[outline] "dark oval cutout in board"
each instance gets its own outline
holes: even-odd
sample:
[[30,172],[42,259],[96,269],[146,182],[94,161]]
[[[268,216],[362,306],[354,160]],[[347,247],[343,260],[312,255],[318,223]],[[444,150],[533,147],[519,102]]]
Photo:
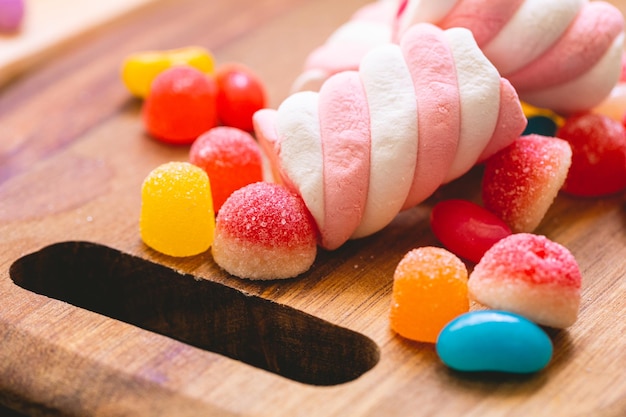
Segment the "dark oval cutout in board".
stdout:
[[178,272],[169,268],[97,243],[76,241],[53,244],[19,259],[10,266],[10,275],[13,282],[23,288],[142,328],[199,348],[226,356],[299,382],[315,385],[336,385],[354,380],[375,366],[380,359],[380,351],[376,343],[365,335],[331,323],[291,307],[249,294],[225,285]]

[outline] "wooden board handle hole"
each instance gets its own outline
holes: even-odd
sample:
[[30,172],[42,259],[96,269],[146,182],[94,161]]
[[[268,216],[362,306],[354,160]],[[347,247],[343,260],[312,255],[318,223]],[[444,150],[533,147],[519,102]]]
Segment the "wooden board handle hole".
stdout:
[[23,288],[142,328],[199,348],[220,354],[299,382],[315,385],[334,385],[344,383],[355,379],[375,366],[381,356],[377,344],[364,335],[328,322],[299,310],[214,282],[179,273],[169,268],[119,251],[106,246],[88,242],[60,242],[18,259],[10,266],[10,275],[13,282]]

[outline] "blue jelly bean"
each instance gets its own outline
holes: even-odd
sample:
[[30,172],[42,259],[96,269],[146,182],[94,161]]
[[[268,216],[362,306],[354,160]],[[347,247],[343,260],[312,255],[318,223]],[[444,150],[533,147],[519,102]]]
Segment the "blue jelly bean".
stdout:
[[436,344],[436,351],[442,361],[450,368],[461,371],[494,371],[516,373],[532,373],[543,369],[551,359],[553,351],[552,343],[548,335],[537,325],[524,317],[508,312],[491,310],[469,312],[458,317],[446,325],[439,334]]

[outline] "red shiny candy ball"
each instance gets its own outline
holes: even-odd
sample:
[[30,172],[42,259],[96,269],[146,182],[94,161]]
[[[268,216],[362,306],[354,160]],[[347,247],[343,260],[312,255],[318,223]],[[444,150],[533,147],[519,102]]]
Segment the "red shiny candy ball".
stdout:
[[216,107],[217,87],[215,80],[195,68],[184,66],[175,66],[166,70],[157,76],[151,86],[150,92],[146,98],[142,112],[145,128],[151,136],[166,143],[186,145],[191,143],[201,134],[217,125],[217,111]]
[[253,71],[241,64],[226,64],[217,69],[215,76],[218,87],[217,106],[218,118],[223,125],[235,127],[245,131],[253,131],[253,126],[252,117],[256,111],[266,107],[266,90],[263,84]]
[[499,240],[512,234],[511,230],[503,221],[486,209],[469,201],[457,199],[452,199],[439,202],[432,209],[430,221],[432,231],[444,246],[451,252],[462,258],[478,263],[485,252]]
[[580,115],[569,117],[557,132],[556,136],[569,142],[572,150],[572,162],[562,190],[573,195],[585,197],[595,197],[613,194],[626,189],[626,129],[621,123],[601,114],[586,113]]

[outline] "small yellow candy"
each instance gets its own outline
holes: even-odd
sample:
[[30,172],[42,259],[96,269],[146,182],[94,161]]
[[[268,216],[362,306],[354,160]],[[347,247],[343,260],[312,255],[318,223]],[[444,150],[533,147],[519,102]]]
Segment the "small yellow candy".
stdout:
[[547,117],[553,120],[557,126],[562,126],[564,122],[564,118],[550,109],[540,108],[529,104],[525,102],[521,102],[521,106],[525,116],[528,118],[539,116]]
[[167,255],[179,257],[192,256],[206,251],[212,245],[215,229],[215,219],[209,179],[205,171],[187,162],[170,162],[155,168],[145,179],[142,186],[142,201],[140,219],[140,231],[141,237],[145,244],[157,251]]
[[176,65],[189,65],[205,73],[210,74],[214,73],[214,59],[210,52],[202,47],[192,46],[188,47],[170,50],[158,51],[146,51],[133,54],[127,57],[122,64],[121,77],[123,82],[129,91],[137,97],[144,98],[148,95],[152,82],[157,75],[169,68]]

